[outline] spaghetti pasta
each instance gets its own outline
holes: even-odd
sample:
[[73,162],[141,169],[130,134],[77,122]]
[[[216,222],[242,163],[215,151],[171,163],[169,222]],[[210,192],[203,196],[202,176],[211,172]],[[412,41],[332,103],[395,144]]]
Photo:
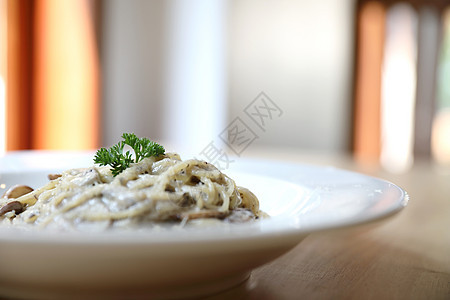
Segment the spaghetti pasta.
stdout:
[[198,222],[200,220],[220,220],[226,222],[244,222],[258,219],[261,215],[257,197],[247,189],[236,185],[234,181],[210,163],[194,159],[182,161],[177,153],[167,153],[163,155],[149,157],[135,163],[114,178],[109,166],[95,166],[88,168],[68,170],[57,175],[53,174],[49,176],[51,180],[44,186],[13,199],[5,196],[0,201],[0,223],[21,226],[53,227],[65,229],[81,229],[87,226],[101,229],[142,226],[158,226],[163,223],[182,225]]

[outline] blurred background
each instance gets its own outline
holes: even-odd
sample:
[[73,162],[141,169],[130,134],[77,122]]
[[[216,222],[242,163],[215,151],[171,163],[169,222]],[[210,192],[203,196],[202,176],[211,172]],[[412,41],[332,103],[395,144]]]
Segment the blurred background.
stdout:
[[0,0],[0,153],[27,149],[88,150],[116,143],[123,132],[131,132],[200,154],[215,149],[241,155],[245,149],[259,147],[351,155],[358,163],[377,164],[393,171],[406,171],[418,158],[450,166],[450,6],[447,0],[434,1],[274,0],[147,1],[143,0]]

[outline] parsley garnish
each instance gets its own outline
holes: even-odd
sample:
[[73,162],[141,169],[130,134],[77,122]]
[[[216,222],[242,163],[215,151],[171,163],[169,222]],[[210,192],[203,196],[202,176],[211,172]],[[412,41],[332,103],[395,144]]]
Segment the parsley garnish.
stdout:
[[[95,156],[94,161],[102,166],[111,165],[113,176],[116,176],[129,167],[131,163],[140,161],[144,158],[152,156],[158,156],[165,153],[164,147],[146,138],[138,138],[135,134],[125,133],[121,136],[124,140],[108,149],[102,148],[97,151]],[[134,151],[135,159],[134,161],[130,151],[123,152],[125,145],[130,146]]]

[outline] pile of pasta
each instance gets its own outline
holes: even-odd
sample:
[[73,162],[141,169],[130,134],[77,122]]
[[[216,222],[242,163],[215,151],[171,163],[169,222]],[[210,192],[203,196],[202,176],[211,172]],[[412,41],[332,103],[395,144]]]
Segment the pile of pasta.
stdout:
[[59,174],[50,174],[48,184],[34,190],[21,187],[24,195],[12,195],[20,189],[13,188],[0,199],[0,223],[22,226],[52,227],[62,229],[90,228],[94,227],[98,229],[121,228],[140,226],[156,226],[164,223],[184,226],[191,223],[200,223],[215,220],[222,222],[245,222],[257,219],[261,216],[258,198],[247,189],[236,185],[234,181],[211,164],[204,161],[194,159],[182,161],[177,153],[167,153],[156,157],[150,157],[133,164],[117,176],[113,176],[109,166],[95,166],[88,168],[68,170]]

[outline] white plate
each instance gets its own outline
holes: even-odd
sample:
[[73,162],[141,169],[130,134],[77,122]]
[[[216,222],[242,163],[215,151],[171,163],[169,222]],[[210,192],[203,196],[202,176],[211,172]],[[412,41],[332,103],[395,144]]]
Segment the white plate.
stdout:
[[[261,209],[272,217],[252,224],[233,225],[210,229],[172,230],[167,232],[86,234],[72,233],[59,234],[44,232],[19,232],[9,229],[0,229],[0,296],[47,299],[52,298],[106,297],[112,299],[147,297],[169,298],[204,295],[222,290],[237,284],[246,278],[251,270],[278,257],[292,248],[310,233],[371,222],[395,214],[407,204],[408,196],[403,190],[390,182],[338,169],[267,161],[237,159],[225,173],[234,178],[238,185],[247,187],[257,195],[261,204]],[[49,172],[74,167],[86,167],[92,165],[93,153],[35,152],[17,152],[0,159],[0,187],[5,189],[11,185],[20,183],[36,187],[44,183]]]

